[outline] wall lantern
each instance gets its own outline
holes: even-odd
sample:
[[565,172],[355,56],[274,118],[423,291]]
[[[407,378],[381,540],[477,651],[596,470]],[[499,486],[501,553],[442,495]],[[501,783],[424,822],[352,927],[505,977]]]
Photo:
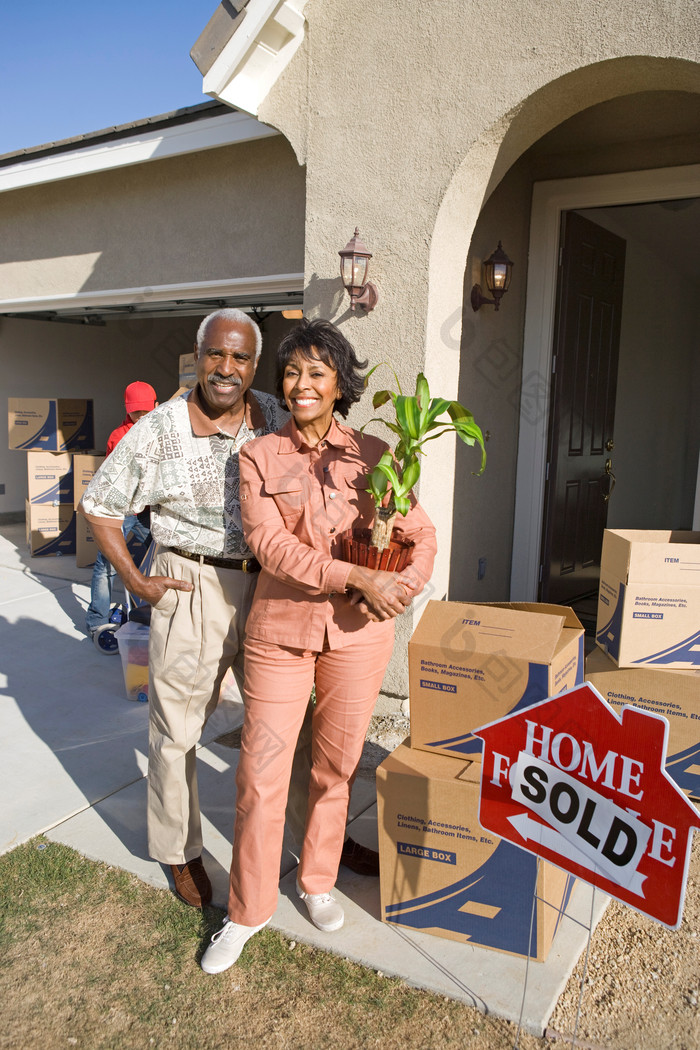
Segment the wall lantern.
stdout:
[[484,277],[487,287],[493,298],[489,299],[482,295],[482,287],[478,284],[474,285],[471,292],[471,303],[474,311],[478,311],[482,305],[488,304],[496,306],[494,310],[498,311],[501,298],[508,289],[511,279],[513,263],[504,252],[500,239],[497,248],[483,263]]
[[356,226],[352,240],[338,253],[341,259],[340,270],[343,283],[350,295],[350,307],[354,312],[356,305],[360,305],[368,312],[374,308],[378,300],[378,293],[375,285],[367,281],[368,265],[372,255],[359,238],[359,230]]

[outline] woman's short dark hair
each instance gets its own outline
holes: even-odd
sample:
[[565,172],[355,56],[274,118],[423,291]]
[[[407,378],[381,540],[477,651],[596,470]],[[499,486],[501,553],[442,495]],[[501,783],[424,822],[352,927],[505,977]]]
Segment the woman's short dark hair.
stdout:
[[364,390],[364,377],[359,373],[367,366],[367,362],[358,359],[352,346],[338,328],[329,321],[303,319],[299,324],[289,331],[280,344],[277,353],[277,392],[283,404],[282,385],[285,369],[290,359],[296,354],[308,360],[314,356],[313,351],[327,365],[336,370],[338,387],[341,393],[335,404],[335,410],[345,419],[351,406],[359,400]]

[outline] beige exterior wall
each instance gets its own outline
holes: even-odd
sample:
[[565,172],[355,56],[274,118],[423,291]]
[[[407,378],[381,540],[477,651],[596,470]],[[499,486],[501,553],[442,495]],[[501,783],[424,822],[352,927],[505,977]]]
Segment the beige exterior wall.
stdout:
[[[438,524],[440,549],[432,596],[465,591],[478,599],[507,598],[520,405],[519,398],[530,193],[534,178],[654,166],[667,149],[644,130],[644,110],[629,108],[640,134],[606,138],[604,125],[594,155],[579,156],[573,143],[563,158],[545,155],[526,169],[511,170],[527,150],[562,123],[589,107],[642,93],[682,92],[694,97],[700,90],[700,10],[693,4],[626,0],[620,4],[508,0],[498,6],[461,0],[418,6],[401,2],[362,0],[351,11],[339,0],[308,0],[306,39],[259,109],[259,118],[284,132],[307,169],[306,311],[335,320],[370,362],[388,359],[408,386],[423,367],[435,392],[448,397],[460,393],[490,434],[488,474],[478,481],[466,473],[472,466],[468,450],[456,460],[449,439],[427,462],[420,485],[420,498]],[[379,287],[380,301],[374,313],[351,315],[337,275],[337,254],[357,226],[373,255],[371,277]],[[462,323],[464,296],[477,278],[480,260],[492,251],[499,237],[516,264],[513,289],[497,317],[487,308]],[[384,685],[390,691],[406,691],[400,660]],[[479,556],[488,558],[483,586],[471,589]],[[689,151],[677,148],[677,163],[690,163]],[[406,617],[401,627],[404,642],[413,627]],[[495,381],[501,357],[505,388]],[[367,418],[365,406],[351,421]]]
[[7,300],[83,292],[300,272],[303,266],[305,174],[282,135],[256,141],[170,158],[0,194],[0,298]]

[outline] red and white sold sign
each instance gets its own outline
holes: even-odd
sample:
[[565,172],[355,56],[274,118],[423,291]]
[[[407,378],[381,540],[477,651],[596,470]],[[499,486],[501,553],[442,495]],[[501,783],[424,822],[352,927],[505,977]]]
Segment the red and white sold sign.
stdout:
[[700,814],[664,770],[668,725],[664,717],[626,706],[619,716],[588,682],[579,687],[515,712],[473,732],[484,741],[479,816],[483,828],[551,862],[673,929],[680,926],[693,828],[700,827]]

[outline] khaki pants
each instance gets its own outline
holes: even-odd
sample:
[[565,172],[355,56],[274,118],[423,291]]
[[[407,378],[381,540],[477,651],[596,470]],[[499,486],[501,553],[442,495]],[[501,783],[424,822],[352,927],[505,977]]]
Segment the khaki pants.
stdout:
[[335,883],[345,833],[350,787],[362,752],[366,731],[392,650],[394,631],[393,621],[370,625],[351,646],[321,653],[287,648],[253,639],[246,641],[245,720],[236,782],[237,800],[228,915],[233,921],[252,926],[267,921],[276,910],[278,877],[288,791],[297,740],[307,711],[311,685],[316,684],[316,700],[312,723],[312,763],[304,840],[297,879],[305,893],[326,893]]
[[238,570],[218,568],[183,558],[166,549],[157,551],[152,573],[192,582],[192,591],[169,590],[152,610],[149,650],[149,731],[148,834],[150,856],[164,864],[182,864],[202,854],[202,835],[197,785],[195,749],[206,722],[217,706],[221,681],[228,667],[232,667],[242,694],[244,629],[258,577]]

